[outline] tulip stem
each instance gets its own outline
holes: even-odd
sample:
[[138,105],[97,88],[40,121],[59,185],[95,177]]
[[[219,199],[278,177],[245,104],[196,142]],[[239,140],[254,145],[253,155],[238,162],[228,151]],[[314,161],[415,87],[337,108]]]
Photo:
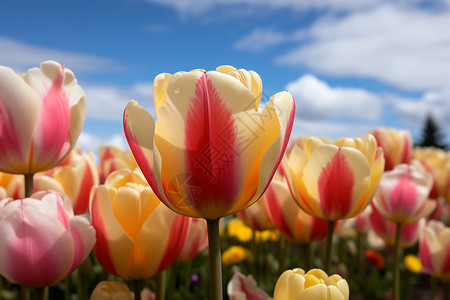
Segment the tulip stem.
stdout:
[[[133,280],[132,282],[134,295],[134,299],[137,300],[141,300],[141,281],[139,280]],[[159,299],[158,297],[157,299]]]
[[46,287],[38,287],[40,288],[35,288],[34,293],[35,291],[34,299],[37,300],[45,300],[46,298]]
[[165,287],[166,283],[165,272],[164,270],[156,275],[157,282],[156,289],[156,295],[155,300],[164,300],[165,298]]
[[303,258],[303,266],[305,271],[307,272],[311,267],[310,263],[311,251],[311,244],[309,243],[305,244],[300,245],[301,253],[301,254]]
[[396,231],[394,248],[394,252],[393,273],[393,300],[400,300],[400,276],[399,272],[400,246],[400,242],[401,224],[397,222],[396,227]]
[[443,281],[442,284],[442,290],[443,288],[442,293],[443,297],[441,298],[444,300],[450,300],[450,283],[445,281]]
[[33,193],[34,189],[34,183],[33,179],[34,175],[33,173],[31,174],[24,174],[25,182],[25,196],[26,198],[30,197]]
[[331,262],[331,255],[332,251],[333,239],[334,227],[335,221],[328,221],[328,227],[326,244],[326,248],[324,264],[324,270],[328,275],[329,273]]
[[222,300],[223,296],[222,291],[222,273],[221,252],[220,245],[219,226],[219,222],[220,218],[213,220],[207,219],[208,240],[209,246],[209,266],[210,288],[210,300]]

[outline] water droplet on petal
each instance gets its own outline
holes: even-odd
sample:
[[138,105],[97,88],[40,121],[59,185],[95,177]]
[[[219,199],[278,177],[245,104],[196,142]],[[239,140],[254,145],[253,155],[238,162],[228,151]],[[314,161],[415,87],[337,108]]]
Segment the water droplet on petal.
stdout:
[[174,92],[177,94],[180,92],[180,88],[176,88]]

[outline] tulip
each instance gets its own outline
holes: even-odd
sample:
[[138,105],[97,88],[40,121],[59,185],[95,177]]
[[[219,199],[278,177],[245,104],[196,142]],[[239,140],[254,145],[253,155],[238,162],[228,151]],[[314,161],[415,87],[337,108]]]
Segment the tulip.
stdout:
[[196,218],[192,218],[185,244],[178,258],[178,261],[186,263],[194,260],[200,252],[207,248],[208,244],[207,228],[206,221],[202,219]]
[[404,260],[404,264],[406,269],[413,273],[420,274],[422,273],[423,269],[422,265],[418,257],[412,254],[409,254],[405,256]]
[[413,156],[413,148],[411,136],[409,130],[400,130],[389,128],[379,127],[369,132],[375,137],[378,144],[383,150],[385,161],[385,171],[389,171],[393,169],[396,165],[401,164],[409,163]]
[[273,176],[281,160],[288,142],[295,114],[295,103],[290,93],[282,92],[273,95],[263,109],[259,111],[259,104],[262,92],[261,78],[254,71],[238,70],[230,66],[221,66],[215,71],[194,70],[186,73],[160,74],[154,79],[153,92],[157,117],[156,125],[152,116],[135,101],[130,101],[125,109],[123,119],[125,136],[138,164],[155,193],[162,202],[174,211],[186,216],[207,218],[208,227],[210,263],[211,283],[211,299],[222,299],[220,262],[220,245],[218,223],[220,218],[233,214],[253,204],[263,193]]
[[[383,217],[373,204],[371,204],[372,211],[369,217],[369,222],[372,229],[375,234],[381,238],[382,238],[385,243],[391,247],[395,247],[395,239],[397,226],[395,222],[390,221]],[[400,230],[399,245],[401,249],[409,248],[415,245],[419,238],[419,234],[422,228],[425,224],[425,219],[420,219],[420,220],[410,223],[401,226]]]
[[298,140],[287,150],[286,158],[283,164],[283,171],[288,181],[290,190],[301,208],[311,215],[325,220],[334,221],[353,217],[361,213],[370,202],[383,172],[384,162],[381,148],[377,147],[374,136],[368,135],[363,138],[352,139],[348,138],[342,138],[332,143],[326,140],[313,137]]
[[[42,173],[39,173],[35,175],[37,176],[33,176],[33,192],[52,190],[60,193],[65,194],[64,188],[61,185],[57,180],[51,177],[47,176]],[[7,197],[10,197],[14,199],[22,199],[26,197],[25,192],[25,183],[24,176],[14,174],[10,174],[12,178],[6,186],[6,191]]]
[[115,146],[102,146],[99,150],[99,156],[100,162],[99,169],[100,183],[103,184],[106,178],[113,172],[117,170],[124,169],[122,168],[133,170],[138,167],[133,155],[130,150],[123,150]]
[[81,149],[71,150],[70,155],[59,165],[46,173],[60,183],[64,191],[64,193],[68,195],[72,202],[75,215],[87,213],[89,209],[89,200],[90,192],[93,186],[98,185],[99,181],[99,176],[97,168],[95,164],[95,159],[92,152],[81,154]]
[[265,198],[261,197],[259,200],[249,207],[237,213],[237,217],[241,219],[244,223],[246,225],[250,227],[256,231],[262,231],[276,228],[275,227],[274,224],[269,220]]
[[95,288],[92,293],[90,299],[93,300],[109,300],[107,299],[114,300],[133,300],[132,295],[128,287],[125,283],[116,281],[100,281]]
[[214,220],[237,212],[253,204],[261,195],[270,181],[280,161],[288,141],[294,117],[294,102],[290,93],[282,92],[274,95],[261,112],[257,111],[259,100],[244,83],[234,77],[235,71],[230,75],[215,71],[205,72],[193,71],[172,77],[164,85],[159,75],[155,78],[154,89],[165,88],[154,95],[165,94],[164,102],[160,103],[160,97],[154,96],[158,119],[156,124],[150,114],[135,101],[130,101],[124,112],[124,131],[130,147],[141,169],[152,188],[163,203],[180,214]]
[[419,257],[423,267],[423,271],[443,281],[448,282],[450,279],[450,228],[446,226],[440,221],[430,220],[421,232],[419,246]]
[[32,174],[50,169],[61,162],[75,144],[81,131],[85,115],[85,97],[82,88],[78,85],[73,73],[62,65],[53,61],[46,61],[41,64],[41,69],[35,68],[29,69],[26,74],[17,74],[9,68],[0,65],[0,171],[19,174]]
[[307,214],[299,207],[293,198],[285,181],[277,180],[273,180],[260,201],[263,199],[267,202],[267,210],[269,217],[276,227],[284,237],[293,242],[301,244],[309,244],[326,238],[328,225],[326,221]]
[[349,287],[347,281],[339,275],[335,274],[328,277],[326,273],[319,269],[313,269],[305,273],[304,269],[297,268],[295,269],[285,271],[279,278],[275,286],[274,295],[274,300],[284,300],[288,299],[303,300],[315,300],[319,299],[324,300],[349,300]]
[[374,205],[377,209],[386,219],[399,224],[407,224],[428,216],[434,209],[436,205],[435,201],[429,200],[428,196],[433,182],[432,176],[416,165],[400,164],[390,171],[384,173],[380,182],[379,187],[373,201]]
[[95,231],[86,218],[79,216],[74,216],[70,199],[55,192],[38,192],[28,198],[13,201],[10,197],[0,201],[0,254],[0,274],[9,280],[26,287],[42,287],[58,283],[75,270],[88,255],[96,242]]
[[328,221],[327,248],[325,252],[324,270],[328,271],[331,258],[331,250],[334,224],[337,220],[351,218],[362,212],[369,204],[375,191],[384,168],[384,161],[381,148],[377,147],[375,138],[369,134],[362,138],[351,139],[343,138],[334,142],[314,137],[305,137],[295,140],[286,152],[282,167],[283,174],[286,178],[291,192],[297,202],[304,211],[311,215]]
[[91,193],[91,205],[90,212],[92,224],[97,230],[97,242],[94,248],[94,252],[101,266],[110,273],[127,280],[135,280],[145,279],[166,269],[177,259],[185,242],[190,223],[190,219],[174,213],[160,202],[146,182],[144,177],[138,170],[132,171],[124,169],[114,172],[106,179],[105,184],[94,188]]
[[227,286],[227,292],[230,300],[267,300],[271,299],[264,291],[258,288],[257,284],[252,275],[245,276],[239,272],[235,272]]

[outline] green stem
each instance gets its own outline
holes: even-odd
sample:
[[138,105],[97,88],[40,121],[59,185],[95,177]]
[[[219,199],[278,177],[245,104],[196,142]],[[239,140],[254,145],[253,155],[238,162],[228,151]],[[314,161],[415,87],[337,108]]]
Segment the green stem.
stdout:
[[71,298],[71,277],[70,275],[66,277],[64,281],[64,299],[66,300],[70,300]]
[[155,300],[164,300],[165,298],[165,292],[166,280],[165,271],[162,271],[156,275],[157,282],[156,289],[156,295]]
[[46,287],[38,287],[40,288],[35,288],[35,292],[34,299],[37,300],[45,300],[47,298],[46,295]]
[[442,299],[445,300],[450,300],[450,286],[449,282],[443,281],[442,284],[442,295],[443,295]]
[[139,280],[133,280],[133,285],[134,299],[137,300],[141,300],[141,281]]
[[253,255],[252,272],[256,281],[258,281],[258,255],[257,250],[256,235],[256,231],[253,227],[252,229],[252,234],[251,247]]
[[326,244],[326,248],[324,264],[324,270],[328,275],[329,273],[331,262],[331,257],[333,241],[334,227],[335,221],[328,221],[328,228]]
[[222,276],[221,253],[220,245],[219,226],[219,217],[218,219],[212,220],[207,219],[208,238],[209,246],[209,266],[210,288],[210,300],[222,300],[223,295],[222,292]]
[[169,284],[167,300],[173,300],[174,292],[176,288],[176,272],[178,265],[179,264],[172,264],[172,265],[170,268],[170,277]]
[[394,252],[393,273],[393,300],[400,300],[400,276],[399,272],[400,254],[400,242],[401,224],[397,222],[396,227],[395,241],[394,248]]
[[285,271],[286,261],[286,254],[287,242],[284,238],[280,236],[279,239],[278,245],[279,255],[279,276]]
[[303,258],[303,266],[306,273],[311,267],[311,245],[309,242],[308,244],[304,244],[300,245],[301,249],[301,254]]
[[26,287],[22,286],[20,286],[20,292],[19,290],[20,298],[22,300],[29,300],[30,298],[30,289]]
[[26,198],[31,196],[33,194],[34,190],[34,184],[33,177],[34,179],[34,174],[24,174],[25,182],[25,196]]
[[189,299],[190,297],[191,279],[192,261],[190,261],[184,264],[185,277],[185,281],[184,292],[185,299]]

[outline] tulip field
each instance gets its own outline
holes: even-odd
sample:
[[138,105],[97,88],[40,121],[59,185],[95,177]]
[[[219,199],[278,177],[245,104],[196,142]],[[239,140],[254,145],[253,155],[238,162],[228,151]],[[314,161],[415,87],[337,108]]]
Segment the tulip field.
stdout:
[[104,144],[96,153],[82,151],[76,143],[82,129],[86,112],[86,96],[71,70],[54,61],[47,61],[21,75],[6,66],[0,67],[0,299],[148,299],[273,300],[450,299],[450,210],[450,152],[432,147],[414,147],[409,130],[377,127],[362,137],[345,137],[332,141],[324,137],[291,135],[296,108],[294,98],[286,91],[274,94],[266,103],[261,103],[262,81],[257,73],[224,65],[212,71],[199,69],[155,76],[153,94],[156,116],[152,115],[134,100],[123,108],[123,133],[129,145],[128,150]]

